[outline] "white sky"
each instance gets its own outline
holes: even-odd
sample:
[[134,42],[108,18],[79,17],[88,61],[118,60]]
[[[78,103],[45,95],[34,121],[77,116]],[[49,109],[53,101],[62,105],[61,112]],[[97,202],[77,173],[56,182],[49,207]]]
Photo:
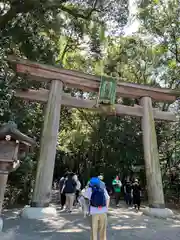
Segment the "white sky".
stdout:
[[125,35],[130,35],[138,30],[139,26],[139,22],[136,18],[135,15],[137,12],[137,5],[136,0],[129,0],[129,17],[127,25],[124,30],[125,31]]

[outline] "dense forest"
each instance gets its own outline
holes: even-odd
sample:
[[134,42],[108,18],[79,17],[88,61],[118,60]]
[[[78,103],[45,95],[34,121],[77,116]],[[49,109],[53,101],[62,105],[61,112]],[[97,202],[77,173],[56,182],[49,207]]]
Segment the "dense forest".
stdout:
[[[0,5],[0,85],[0,124],[10,121],[15,121],[21,131],[34,138],[37,142],[37,147],[21,161],[21,165],[17,172],[10,173],[6,197],[7,204],[27,203],[34,183],[39,149],[39,144],[44,114],[44,104],[24,101],[14,97],[14,90],[18,88],[32,88],[37,89],[41,87],[49,88],[48,84],[28,81],[16,75],[7,62],[7,56],[11,54],[31,60],[69,69],[73,69],[93,74],[116,77],[121,81],[173,88],[178,88],[180,83],[180,0],[172,0],[134,1],[136,11],[132,11],[131,1],[123,0],[43,0],[36,1],[31,0],[1,0]],[[75,109],[63,107],[61,111],[61,119],[54,175],[55,179],[62,175],[67,168],[78,173],[85,180],[92,174],[104,173],[106,181],[110,181],[114,174],[119,173],[122,177],[135,172],[140,178],[145,187],[145,181],[144,160],[140,119],[126,116],[108,116],[80,109]],[[180,139],[180,125],[179,120],[175,123],[157,121],[156,126],[160,160],[166,199],[173,196],[175,201],[179,201],[179,197]],[[162,110],[175,111],[178,119],[180,112],[179,102],[170,105],[154,102],[154,106]],[[90,99],[98,97],[93,93],[87,93],[74,89],[69,89],[65,87],[64,91],[69,93],[73,96],[85,96]],[[132,105],[136,100],[121,98],[116,100],[127,105]],[[137,22],[137,29],[133,29],[133,22]],[[136,173],[140,165],[141,171]],[[128,25],[131,33],[127,32]]]

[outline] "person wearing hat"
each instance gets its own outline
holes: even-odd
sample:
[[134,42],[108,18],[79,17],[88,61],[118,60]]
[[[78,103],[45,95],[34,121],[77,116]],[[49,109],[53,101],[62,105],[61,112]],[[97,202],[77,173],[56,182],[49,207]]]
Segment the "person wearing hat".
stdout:
[[133,184],[132,189],[133,203],[136,211],[137,209],[137,212],[140,208],[141,198],[141,187],[137,178],[136,178]]
[[88,199],[90,203],[89,210],[89,212],[91,216],[91,240],[97,240],[98,232],[99,234],[100,240],[106,240],[107,219],[107,215],[110,199],[110,198],[105,187],[101,189],[101,182],[99,178],[97,177],[92,177],[89,183],[89,187],[85,190],[84,197]]

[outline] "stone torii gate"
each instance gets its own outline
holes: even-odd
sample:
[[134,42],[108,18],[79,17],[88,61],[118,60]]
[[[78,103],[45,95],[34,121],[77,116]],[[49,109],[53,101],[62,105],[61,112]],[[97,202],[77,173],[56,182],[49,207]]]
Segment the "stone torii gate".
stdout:
[[[47,103],[42,134],[39,159],[37,171],[35,187],[32,201],[30,207],[24,209],[24,216],[31,218],[41,218],[45,214],[51,213],[55,214],[55,210],[49,208],[49,204],[51,197],[51,191],[55,158],[60,116],[61,105],[64,105],[77,108],[82,108],[101,111],[101,108],[95,106],[95,100],[84,100],[73,97],[67,94],[63,93],[63,85],[83,90],[87,92],[98,92],[101,80],[101,78],[93,75],[91,75],[76,71],[68,70],[42,64],[35,63],[30,61],[10,56],[9,61],[15,68],[17,73],[21,75],[26,75],[26,78],[38,81],[51,82],[50,90],[44,89],[34,90],[30,89],[26,91],[17,90],[14,96],[33,101],[38,101]],[[176,117],[173,113],[161,111],[152,108],[152,100],[163,102],[174,102],[180,94],[180,92],[171,89],[159,88],[123,82],[118,82],[117,84],[116,93],[118,97],[125,97],[129,98],[140,99],[140,105],[133,106],[135,107],[118,104],[115,105],[116,115],[125,115],[141,117],[142,121],[143,140],[145,165],[147,182],[149,207],[147,213],[165,216],[172,214],[170,210],[165,209],[165,205],[162,182],[158,151],[154,119],[169,121],[176,121]]]

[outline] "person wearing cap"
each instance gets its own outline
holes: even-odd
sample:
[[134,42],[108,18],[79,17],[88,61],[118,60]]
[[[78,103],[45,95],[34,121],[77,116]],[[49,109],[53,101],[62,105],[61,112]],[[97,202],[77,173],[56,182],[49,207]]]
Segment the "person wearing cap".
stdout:
[[135,180],[132,187],[132,188],[133,204],[135,208],[135,210],[139,211],[138,210],[140,209],[141,197],[141,187],[139,183],[138,179],[135,179]]
[[91,240],[97,240],[98,232],[99,234],[100,240],[106,240],[107,220],[107,215],[110,199],[110,198],[105,187],[101,189],[101,182],[99,178],[97,177],[92,177],[89,183],[89,187],[85,190],[84,197],[88,199],[90,203],[89,209],[91,218]]

